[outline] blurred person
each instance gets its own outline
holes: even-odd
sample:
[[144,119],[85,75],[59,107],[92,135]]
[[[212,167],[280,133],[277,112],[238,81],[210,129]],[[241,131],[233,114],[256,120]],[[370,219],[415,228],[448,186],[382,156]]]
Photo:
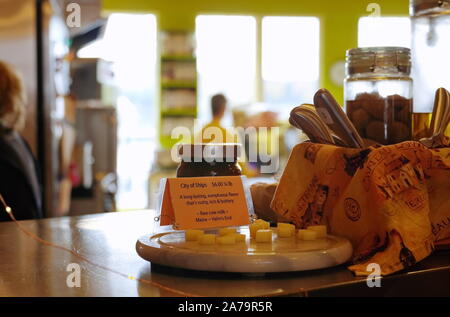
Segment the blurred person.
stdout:
[[[12,67],[4,62],[0,61],[0,192],[18,220],[42,218],[41,191],[37,169],[37,165],[27,143],[18,132],[24,127],[26,107],[26,94],[22,80]],[[4,210],[0,210],[0,221],[11,220]]]
[[195,143],[239,143],[239,140],[237,136],[229,130],[225,129],[221,124],[221,122],[226,112],[228,102],[226,98],[223,94],[217,94],[211,97],[211,106],[212,118],[211,122],[206,125],[202,128],[201,134],[196,136]]
[[[199,134],[195,136],[194,143],[237,143],[242,144],[238,132],[232,128],[227,129],[222,126],[221,122],[227,110],[228,99],[222,94],[217,94],[211,97],[211,106],[212,118],[211,122],[204,126]],[[255,176],[258,173],[250,167],[243,159],[245,160],[245,156],[243,154],[238,161],[242,169],[242,174],[251,177]]]

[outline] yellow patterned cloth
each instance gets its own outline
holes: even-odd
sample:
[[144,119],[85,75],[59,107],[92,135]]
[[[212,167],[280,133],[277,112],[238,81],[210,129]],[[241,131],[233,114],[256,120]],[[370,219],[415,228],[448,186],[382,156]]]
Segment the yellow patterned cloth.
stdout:
[[371,147],[362,150],[310,143],[299,144],[293,149],[270,206],[276,213],[292,222],[299,228],[315,224],[326,224],[330,233],[348,238],[354,247],[353,263],[349,269],[358,275],[367,275],[373,272],[367,270],[368,263],[379,263],[383,276],[409,267],[428,256],[433,250],[435,241],[450,237],[450,148],[430,150],[419,143],[410,141],[389,146]]

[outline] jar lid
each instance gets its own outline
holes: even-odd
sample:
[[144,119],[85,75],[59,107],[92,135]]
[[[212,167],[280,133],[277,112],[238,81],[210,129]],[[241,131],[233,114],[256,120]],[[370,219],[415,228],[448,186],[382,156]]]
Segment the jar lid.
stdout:
[[432,15],[445,13],[450,15],[450,0],[410,0],[410,16],[417,16]]
[[361,73],[397,73],[405,75],[409,75],[411,70],[411,52],[409,48],[401,47],[364,47],[362,48],[356,48],[348,50],[346,56],[346,69],[347,75],[351,75]]
[[199,162],[203,161],[212,162],[212,161],[219,162],[235,162],[241,153],[241,144],[235,143],[196,143],[194,144],[180,144],[178,147],[178,154],[182,161],[187,162]]

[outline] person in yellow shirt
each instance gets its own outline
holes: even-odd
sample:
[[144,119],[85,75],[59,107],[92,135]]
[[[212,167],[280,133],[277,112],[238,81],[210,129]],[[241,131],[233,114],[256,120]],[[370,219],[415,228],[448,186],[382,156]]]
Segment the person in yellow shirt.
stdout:
[[[226,129],[221,125],[221,121],[226,113],[228,100],[226,98],[223,94],[215,94],[211,99],[211,104],[212,118],[211,122],[203,127],[200,134],[196,135],[194,139],[194,143],[239,143],[243,145],[237,132],[232,128]],[[255,176],[256,173],[248,167],[246,163],[241,160],[239,162],[241,166],[242,170],[242,174],[248,176]]]
[[227,107],[227,101],[226,97],[222,94],[215,94],[211,99],[212,121],[202,128],[201,134],[195,137],[195,143],[239,143],[239,139],[237,135],[230,130],[225,129],[221,124],[221,120],[222,120],[225,114]]

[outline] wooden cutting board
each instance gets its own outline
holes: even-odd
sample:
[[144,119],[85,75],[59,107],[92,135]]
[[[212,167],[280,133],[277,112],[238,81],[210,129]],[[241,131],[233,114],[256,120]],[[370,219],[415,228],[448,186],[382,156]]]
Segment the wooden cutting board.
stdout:
[[257,273],[301,271],[332,267],[347,262],[352,254],[352,247],[348,239],[329,235],[325,238],[312,241],[302,241],[295,238],[277,238],[274,231],[273,244],[263,243],[257,243],[249,238],[248,227],[243,227],[238,230],[247,235],[247,241],[233,245],[201,245],[195,241],[185,241],[183,231],[173,231],[143,236],[137,241],[136,246],[137,253],[144,259],[153,263],[167,266],[194,270],[224,272]]

